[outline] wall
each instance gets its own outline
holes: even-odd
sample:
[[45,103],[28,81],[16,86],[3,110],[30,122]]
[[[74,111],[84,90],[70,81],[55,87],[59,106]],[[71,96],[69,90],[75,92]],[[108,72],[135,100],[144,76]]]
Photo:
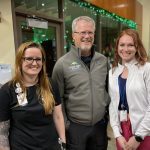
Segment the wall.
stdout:
[[142,23],[143,11],[143,7],[141,3],[137,0],[84,0],[96,6],[104,9],[110,12],[117,14],[117,15],[127,19],[132,20],[137,23],[137,29],[140,36],[142,39]]
[[148,53],[150,57],[150,1],[148,0],[138,0],[143,6],[143,19],[142,23],[143,21],[142,26],[142,40],[145,47],[148,52]]
[[11,6],[11,0],[0,0],[0,10],[1,14],[0,31],[0,64],[11,64],[13,70],[14,67],[15,51],[14,38],[12,17]]
[[92,3],[92,4],[105,9],[109,11],[109,12],[113,12],[118,15],[131,20],[135,21],[135,10],[136,0],[84,0],[91,3]]
[[143,19],[142,21],[143,17],[143,7],[141,3],[137,1],[136,0],[136,4],[135,17],[135,21],[137,24],[137,29],[140,36],[141,39],[142,37],[142,25]]

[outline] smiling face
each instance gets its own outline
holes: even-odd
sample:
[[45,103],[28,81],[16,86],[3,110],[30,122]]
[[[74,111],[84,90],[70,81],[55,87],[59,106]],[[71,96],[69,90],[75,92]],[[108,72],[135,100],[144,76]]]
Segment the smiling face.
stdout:
[[119,39],[118,48],[118,54],[121,58],[122,60],[122,64],[129,62],[134,59],[135,59],[136,50],[134,42],[132,37],[126,34],[125,34]]
[[42,68],[42,54],[40,49],[35,47],[30,47],[32,48],[27,48],[24,53],[24,55],[22,59],[22,73],[24,78],[37,78],[38,75]]
[[92,23],[84,20],[79,20],[76,25],[75,32],[74,31],[72,35],[74,42],[75,46],[81,49],[81,51],[89,51],[91,48],[93,44],[94,40],[94,27]]

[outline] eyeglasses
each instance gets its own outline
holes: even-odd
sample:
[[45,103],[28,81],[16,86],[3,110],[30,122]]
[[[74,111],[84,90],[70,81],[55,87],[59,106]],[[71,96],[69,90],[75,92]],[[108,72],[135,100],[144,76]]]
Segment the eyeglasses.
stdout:
[[76,33],[82,36],[86,36],[87,33],[89,36],[93,36],[94,34],[94,32],[88,32],[85,31],[81,32],[73,32]]
[[35,62],[39,64],[42,63],[44,60],[42,58],[38,57],[35,58],[31,57],[23,57],[23,60],[29,64],[31,64],[35,61],[37,61]]

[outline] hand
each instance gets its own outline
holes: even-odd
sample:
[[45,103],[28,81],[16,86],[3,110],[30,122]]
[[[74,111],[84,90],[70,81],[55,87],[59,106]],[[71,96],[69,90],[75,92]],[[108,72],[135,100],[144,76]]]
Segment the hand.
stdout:
[[136,141],[134,136],[133,136],[128,140],[127,144],[127,148],[129,148],[126,150],[136,150],[139,146],[140,144],[141,143]]
[[10,150],[10,147],[1,147],[0,145],[0,150]]
[[127,142],[125,138],[122,136],[121,136],[117,138],[117,141],[120,146],[123,150],[126,150],[126,146]]
[[58,143],[60,144],[61,148],[61,150],[66,150],[66,143],[63,142],[61,138],[58,138]]
[[66,150],[66,143],[62,143],[62,150]]

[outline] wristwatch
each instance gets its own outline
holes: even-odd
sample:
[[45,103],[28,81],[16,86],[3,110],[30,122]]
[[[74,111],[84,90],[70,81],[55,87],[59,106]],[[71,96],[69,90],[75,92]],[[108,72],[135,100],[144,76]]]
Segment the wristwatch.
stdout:
[[142,142],[143,140],[141,136],[137,135],[135,135],[135,140],[138,142]]
[[61,150],[66,150],[66,142],[65,144],[61,138],[58,138],[58,143],[60,144]]

